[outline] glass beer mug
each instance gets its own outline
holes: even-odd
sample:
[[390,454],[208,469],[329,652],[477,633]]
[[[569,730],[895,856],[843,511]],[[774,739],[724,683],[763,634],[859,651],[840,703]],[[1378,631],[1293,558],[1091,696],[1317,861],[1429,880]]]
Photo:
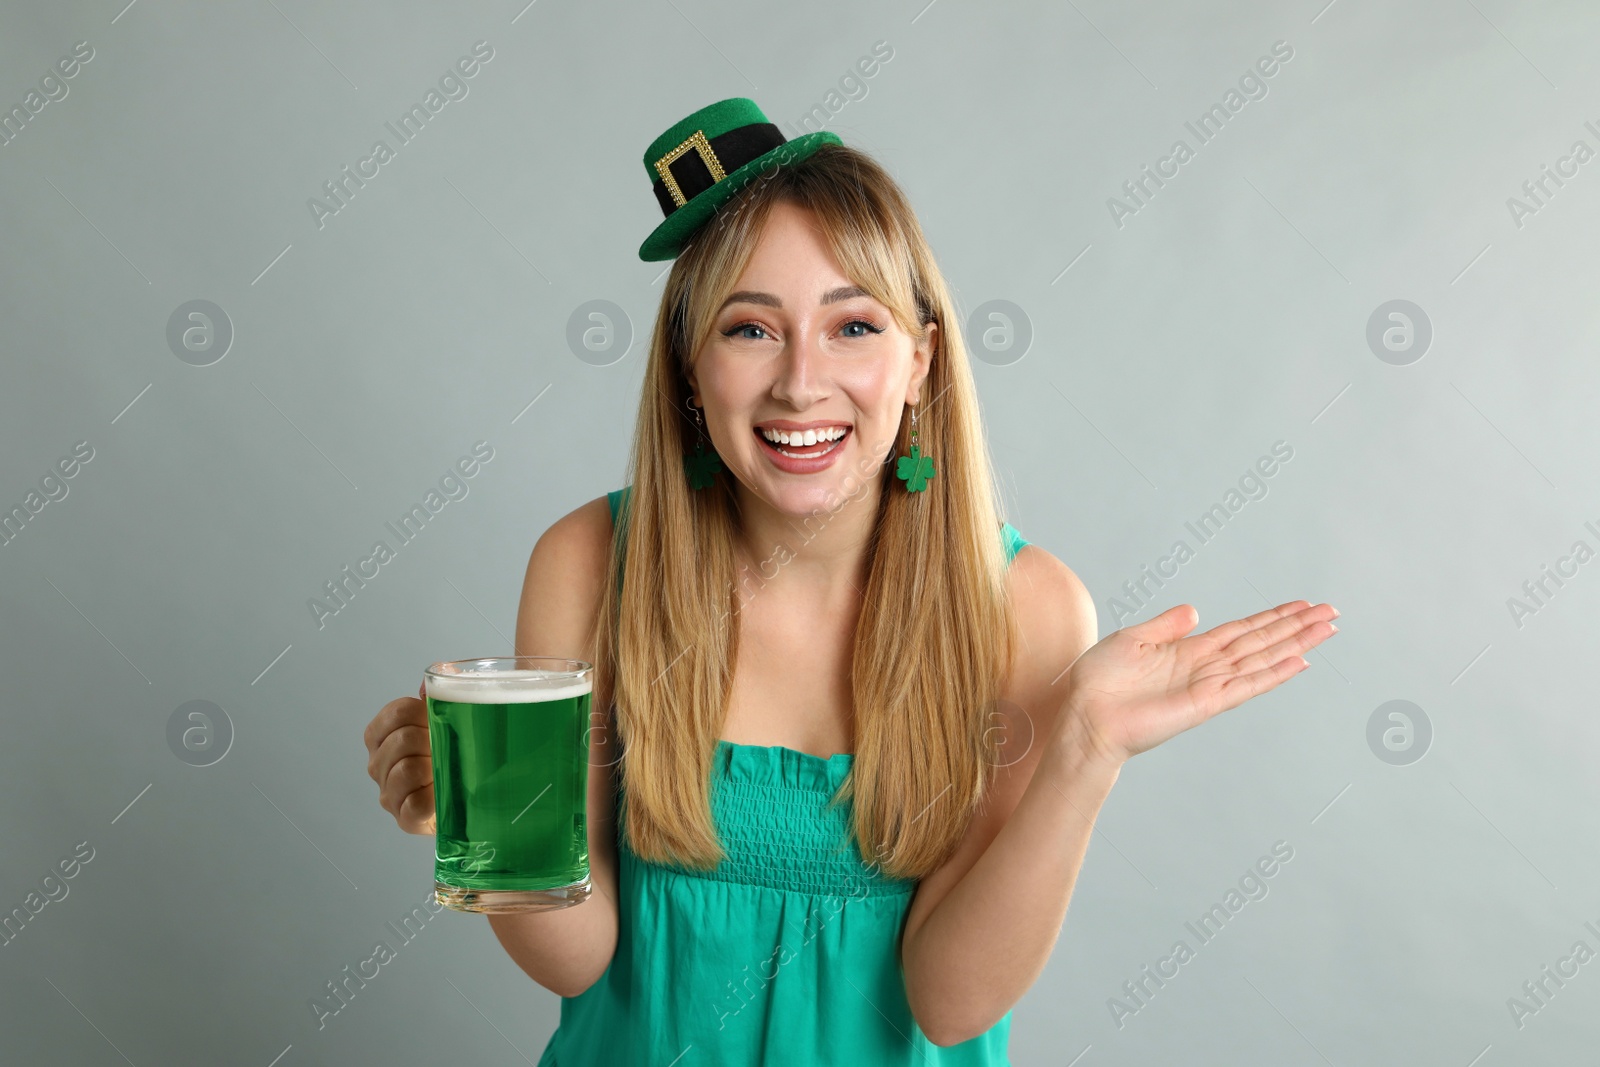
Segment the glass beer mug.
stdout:
[[572,906],[587,899],[591,890],[586,821],[588,745],[592,665],[578,660],[523,656],[434,663],[424,674],[436,804],[435,900],[450,908],[471,912],[527,912]]

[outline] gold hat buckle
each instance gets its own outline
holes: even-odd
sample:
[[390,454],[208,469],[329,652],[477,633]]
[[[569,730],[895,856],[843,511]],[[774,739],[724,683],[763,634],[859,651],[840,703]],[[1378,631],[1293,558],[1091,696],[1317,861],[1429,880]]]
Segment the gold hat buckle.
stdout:
[[692,149],[698,153],[711,175],[714,183],[719,182],[727,176],[702,130],[697,130],[691,136],[655,162],[654,166],[677,206],[682,208],[687,201],[670,169],[670,164]]

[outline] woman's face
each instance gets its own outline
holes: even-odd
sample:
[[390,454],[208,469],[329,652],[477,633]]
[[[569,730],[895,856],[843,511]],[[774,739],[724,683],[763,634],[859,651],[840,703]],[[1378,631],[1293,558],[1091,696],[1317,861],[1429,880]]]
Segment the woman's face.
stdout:
[[831,254],[810,210],[782,201],[773,207],[751,259],[726,303],[715,315],[712,334],[699,352],[688,375],[695,404],[702,405],[707,432],[722,461],[743,485],[784,514],[802,516],[838,505],[840,498],[874,490],[890,455],[905,405],[917,403],[936,340],[936,323],[921,346],[898,326],[888,308],[855,287]]

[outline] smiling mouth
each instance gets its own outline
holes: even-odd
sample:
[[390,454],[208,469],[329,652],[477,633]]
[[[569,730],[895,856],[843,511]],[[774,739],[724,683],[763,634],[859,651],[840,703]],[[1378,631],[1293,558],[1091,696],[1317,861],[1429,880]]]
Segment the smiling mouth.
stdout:
[[763,446],[786,457],[801,459],[814,459],[827,455],[842,445],[853,431],[853,427],[845,426],[838,439],[826,441],[817,441],[812,446],[791,442],[786,444],[767,439],[760,427],[753,427],[753,432]]

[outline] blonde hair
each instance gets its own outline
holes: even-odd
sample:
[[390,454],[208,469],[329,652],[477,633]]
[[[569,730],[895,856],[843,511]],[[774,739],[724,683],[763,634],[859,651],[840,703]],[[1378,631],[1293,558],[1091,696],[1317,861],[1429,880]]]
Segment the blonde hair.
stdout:
[[[622,751],[620,823],[628,845],[644,861],[708,869],[724,858],[709,804],[710,771],[729,698],[739,630],[733,542],[738,522],[732,475],[724,469],[710,488],[691,491],[682,461],[697,439],[684,402],[691,395],[685,371],[714,326],[716,312],[746,266],[771,206],[785,200],[811,210],[847,277],[887,307],[908,335],[924,340],[928,321],[938,322],[935,350],[917,409],[918,444],[935,460],[938,474],[914,495],[892,476],[882,477],[867,581],[851,661],[855,748],[852,766],[833,801],[853,803],[852,831],[866,861],[890,877],[923,878],[951,854],[985,796],[995,764],[989,717],[1011,663],[1014,640],[997,503],[974,384],[954,305],[915,215],[894,180],[869,156],[848,146],[826,145],[799,162],[770,168],[721,207],[677,258],[666,283],[652,335],[630,461],[631,498],[614,525],[613,556],[595,632],[597,690],[611,694]],[[909,450],[909,410],[903,416],[889,461]],[[871,468],[849,498],[864,491]]]

